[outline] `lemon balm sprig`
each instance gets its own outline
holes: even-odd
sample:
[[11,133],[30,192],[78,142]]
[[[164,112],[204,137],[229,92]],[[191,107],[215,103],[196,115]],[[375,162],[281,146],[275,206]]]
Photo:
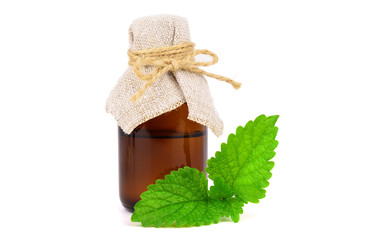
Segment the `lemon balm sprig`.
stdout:
[[168,226],[174,223],[178,226],[207,225],[220,222],[220,217],[231,217],[232,221],[239,222],[239,217],[243,212],[243,206],[249,202],[258,203],[260,199],[265,198],[266,188],[269,184],[268,180],[272,177],[271,171],[274,166],[272,159],[275,155],[275,149],[279,143],[276,139],[278,129],[275,125],[278,115],[268,117],[261,115],[253,121],[249,121],[244,127],[240,126],[236,129],[236,133],[228,136],[227,143],[222,143],[220,151],[215,153],[215,157],[210,158],[207,162],[208,166],[206,170],[210,179],[214,180],[214,185],[208,191],[208,182],[204,173],[194,168],[185,167],[166,175],[164,180],[158,179],[155,183],[148,186],[148,190],[141,194],[141,199],[135,206],[135,211],[130,220],[134,222],[141,222],[143,226],[152,226],[159,227],[163,225]]

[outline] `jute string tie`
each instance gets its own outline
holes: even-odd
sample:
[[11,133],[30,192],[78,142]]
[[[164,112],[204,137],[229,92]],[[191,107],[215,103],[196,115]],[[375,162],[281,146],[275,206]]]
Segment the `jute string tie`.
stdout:
[[[201,66],[209,66],[217,63],[218,59],[217,55],[208,50],[194,50],[195,43],[187,42],[181,44],[165,47],[159,47],[134,51],[128,50],[129,61],[129,65],[133,66],[133,69],[136,75],[140,80],[147,81],[145,85],[137,91],[135,95],[130,99],[132,102],[136,102],[149,86],[153,84],[159,77],[168,72],[176,72],[179,70],[184,70],[214,78],[220,81],[226,82],[232,85],[235,89],[239,89],[241,87],[241,83],[232,80],[232,79],[219,75],[207,72],[199,68]],[[200,54],[212,56],[212,60],[208,62],[196,62],[194,57]],[[149,74],[144,74],[141,70],[141,68],[146,66],[154,66],[155,68],[153,72]]]

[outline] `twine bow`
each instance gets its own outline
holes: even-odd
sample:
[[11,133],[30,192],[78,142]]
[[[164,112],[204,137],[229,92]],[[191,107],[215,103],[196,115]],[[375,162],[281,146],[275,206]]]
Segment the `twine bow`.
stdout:
[[[241,83],[234,81],[230,78],[207,72],[199,68],[199,66],[209,66],[217,63],[218,59],[217,55],[208,50],[194,50],[194,43],[186,42],[181,44],[165,47],[160,47],[135,51],[128,50],[129,61],[129,65],[133,66],[133,69],[137,77],[141,80],[148,81],[141,89],[140,88],[130,100],[136,102],[149,86],[153,84],[158,78],[169,71],[176,72],[179,70],[184,70],[214,78],[218,80],[226,82],[232,85],[236,89],[240,89]],[[208,55],[212,57],[212,61],[206,62],[195,62],[195,56],[200,54]],[[154,66],[155,68],[153,72],[149,74],[145,74],[141,72],[141,68],[145,66]]]

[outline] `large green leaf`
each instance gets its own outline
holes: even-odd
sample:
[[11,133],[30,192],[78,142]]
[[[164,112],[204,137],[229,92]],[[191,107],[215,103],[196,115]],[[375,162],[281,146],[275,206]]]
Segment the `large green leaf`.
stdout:
[[244,128],[240,126],[236,129],[236,134],[232,134],[228,136],[227,144],[223,143],[220,152],[216,152],[215,157],[208,160],[208,166],[206,170],[209,175],[209,178],[214,180],[220,178],[227,185],[233,193],[245,203],[249,202],[258,203],[260,199],[265,197],[265,189],[269,184],[268,180],[272,177],[271,170],[275,163],[269,160],[275,156],[274,150],[279,143],[275,139],[278,129],[275,124],[279,116],[272,116],[268,117],[261,115],[253,121],[249,121]]

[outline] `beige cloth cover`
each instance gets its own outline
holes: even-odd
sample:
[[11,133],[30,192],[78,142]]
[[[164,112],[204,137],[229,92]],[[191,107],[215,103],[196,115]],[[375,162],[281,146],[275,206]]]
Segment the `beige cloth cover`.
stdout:
[[[186,102],[188,106],[189,112],[188,119],[207,126],[213,131],[216,136],[221,136],[223,129],[223,124],[214,106],[213,102],[206,79],[201,75],[186,71],[180,70],[174,73],[168,72],[154,82],[134,104],[130,99],[145,83],[134,74],[133,69],[130,65],[121,77],[109,96],[106,106],[106,111],[114,116],[118,124],[125,133],[129,134],[139,125],[149,120],[174,109]],[[185,42],[190,42],[190,36],[188,24],[185,18],[169,15],[157,15],[136,19],[129,28],[129,35],[130,47],[131,51],[151,48],[175,45]],[[152,65],[144,68],[144,73],[151,73],[153,69]]]

